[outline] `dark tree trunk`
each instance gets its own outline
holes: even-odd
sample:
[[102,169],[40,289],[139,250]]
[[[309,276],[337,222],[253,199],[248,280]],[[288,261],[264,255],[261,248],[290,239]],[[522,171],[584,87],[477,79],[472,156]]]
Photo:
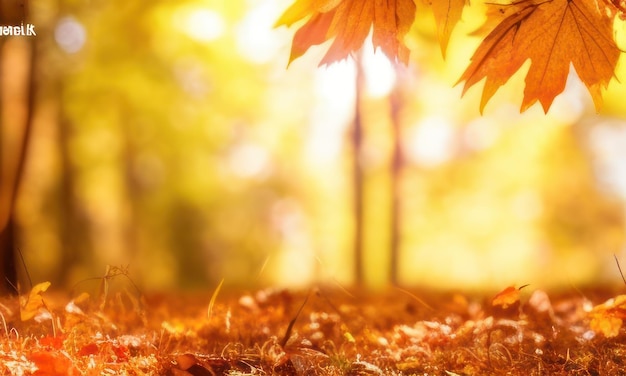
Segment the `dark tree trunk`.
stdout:
[[[26,46],[12,45],[16,41],[4,36],[0,48],[0,173],[0,293],[17,293],[16,288],[18,279],[15,258],[15,253],[17,249],[17,227],[15,209],[25,165],[31,133],[34,107],[35,86],[34,73],[35,51],[34,44],[36,39],[32,37],[21,37]],[[27,21],[27,0],[0,0],[0,24],[5,25],[18,25]],[[24,54],[20,54],[21,61],[16,61],[15,56],[9,56],[13,48],[25,48]],[[20,65],[28,70],[22,77],[17,77],[20,73],[14,72],[13,68]],[[19,140],[13,145],[14,140]],[[15,135],[21,131],[21,135]]]
[[[61,164],[60,183],[58,196],[61,210],[58,217],[59,235],[63,246],[59,256],[62,269],[56,269],[56,274],[52,276],[53,280],[63,281],[68,287],[72,281],[65,280],[68,276],[67,270],[84,261],[82,257],[91,253],[87,250],[90,246],[88,225],[77,202],[75,188],[75,177],[74,166],[71,160],[69,146],[72,135],[72,124],[65,116],[61,107],[62,103],[58,103],[59,108],[58,125],[59,129],[58,150]],[[62,89],[57,85],[56,90],[60,94]]]
[[[34,82],[32,78],[34,54],[33,43],[29,41],[26,47],[31,55],[30,60],[27,56],[22,63],[30,68],[21,83],[5,79],[10,69],[9,62],[5,55],[11,52],[11,46],[4,44],[0,54],[0,60],[2,76],[2,96],[0,97],[2,118],[0,131],[3,135],[1,139],[3,148],[1,164],[5,167],[1,172],[2,182],[2,188],[0,192],[0,201],[4,207],[0,211],[0,252],[1,256],[0,285],[5,293],[10,292],[15,293],[17,284],[17,273],[15,261],[15,253],[17,249],[16,230],[16,205],[21,181],[23,177],[28,148],[30,143],[33,114],[33,106]],[[8,133],[22,129],[21,135],[15,135],[10,139],[18,139],[17,147],[9,147]],[[16,83],[24,88],[13,87]],[[6,149],[14,153],[10,156]],[[14,119],[22,124],[13,123]],[[10,93],[16,93],[13,98]],[[23,109],[24,115],[19,115]]]
[[[0,279],[0,295],[13,290],[8,286],[7,279],[17,279],[9,273],[15,270],[13,256],[13,243],[14,245],[12,225],[9,223],[10,217],[11,196],[10,191],[11,184],[10,173],[8,166],[9,162],[7,149],[9,143],[7,135],[5,133],[4,124],[0,123]],[[4,102],[1,88],[4,81],[0,78],[0,115],[4,110]],[[2,60],[3,41],[0,41],[0,65]]]
[[15,240],[13,218],[9,217],[0,231],[0,252],[1,257],[0,264],[3,268],[0,272],[0,276],[2,280],[0,284],[0,290],[2,294],[16,294],[17,278],[17,274],[15,264],[15,255],[14,251],[15,245]]

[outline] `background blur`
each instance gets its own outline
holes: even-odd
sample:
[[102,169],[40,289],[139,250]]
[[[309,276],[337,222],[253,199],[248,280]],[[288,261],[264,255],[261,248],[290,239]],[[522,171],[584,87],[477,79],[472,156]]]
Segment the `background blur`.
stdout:
[[[324,47],[313,49],[286,69],[293,29],[271,27],[291,0],[160,0],[140,1],[114,0],[31,0],[29,14],[38,36],[2,39],[3,95],[18,102],[2,109],[2,148],[5,177],[23,133],[12,121],[24,115],[20,103],[32,104],[32,134],[15,211],[17,242],[33,279],[70,287],[85,278],[102,276],[106,265],[129,265],[131,278],[144,289],[212,288],[223,278],[230,287],[281,286],[355,282],[354,261],[355,225],[361,217],[364,273],[361,282],[370,287],[386,286],[393,279],[404,285],[475,289],[530,283],[535,287],[577,286],[619,280],[613,253],[626,265],[624,212],[626,193],[626,85],[612,83],[601,115],[596,114],[589,95],[574,74],[546,116],[539,105],[519,115],[525,68],[494,96],[482,117],[478,112],[481,87],[472,88],[461,100],[461,85],[454,87],[481,37],[469,36],[484,20],[483,2],[473,2],[451,40],[446,60],[442,59],[432,18],[425,12],[411,33],[412,65],[407,68],[392,66],[383,55],[366,48],[361,59],[364,75],[359,86],[363,140],[357,159],[363,182],[355,188],[354,128],[357,68],[352,60],[317,69]],[[19,82],[31,60],[34,88],[25,96]],[[391,251],[398,249],[397,276],[391,276]],[[354,209],[357,194],[362,194],[361,211]],[[29,42],[36,46],[30,57]]]

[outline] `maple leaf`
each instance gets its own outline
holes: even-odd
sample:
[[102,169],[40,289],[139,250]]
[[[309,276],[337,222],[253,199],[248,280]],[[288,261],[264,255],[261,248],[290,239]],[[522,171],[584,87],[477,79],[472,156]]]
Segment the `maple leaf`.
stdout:
[[35,317],[39,312],[42,308],[46,310],[46,306],[42,296],[42,293],[46,291],[50,287],[51,283],[47,281],[35,285],[31,290],[26,300],[21,304],[20,315],[22,321],[26,321],[31,319]]
[[283,25],[289,26],[298,21],[313,13],[324,13],[329,11],[336,7],[342,0],[298,0],[293,4],[283,13],[278,21],[277,20],[276,26]]
[[371,29],[373,29],[373,44],[375,48],[379,47],[390,60],[399,60],[407,65],[410,52],[404,43],[403,38],[409,30],[414,20],[416,7],[413,0],[297,0],[277,21],[276,26],[284,25],[289,26],[308,17],[307,22],[297,30],[293,38],[290,63],[305,53],[311,46],[320,44],[334,38],[333,42],[319,65],[329,64],[344,59],[351,53],[360,49]]
[[463,92],[476,83],[486,77],[480,108],[481,112],[488,101],[499,88],[530,58],[531,64],[525,80],[526,85],[521,110],[523,112],[536,102],[540,102],[545,112],[549,109],[555,97],[564,90],[571,64],[592,95],[597,111],[602,105],[601,89],[606,87],[613,76],[620,52],[614,41],[612,24],[615,14],[591,0],[520,0],[509,5],[510,11],[505,6],[499,5],[500,12],[491,12],[491,18],[494,14],[503,13],[507,16],[484,40],[471,58],[471,62],[459,81],[465,81]]
[[520,290],[529,285],[523,285],[518,288],[514,286],[509,286],[500,292],[493,298],[492,303],[493,307],[500,306],[503,310],[519,302],[520,298]]
[[461,18],[463,10],[468,0],[431,0],[430,5],[434,14],[437,27],[437,31],[442,53],[445,58],[445,56],[450,36],[455,26]]
[[604,303],[593,307],[593,309],[589,312],[590,322],[590,328],[596,332],[602,333],[605,337],[609,338],[617,336],[623,324],[623,320],[626,319],[626,295],[620,295],[611,299],[610,299]]
[[625,20],[626,18],[626,0],[603,0],[608,6],[607,12],[614,12],[619,15],[621,20]]
[[37,370],[32,374],[36,376],[62,376],[81,375],[80,371],[73,365],[72,361],[66,353],[54,351],[37,351],[29,354],[29,360],[33,362],[37,366]]

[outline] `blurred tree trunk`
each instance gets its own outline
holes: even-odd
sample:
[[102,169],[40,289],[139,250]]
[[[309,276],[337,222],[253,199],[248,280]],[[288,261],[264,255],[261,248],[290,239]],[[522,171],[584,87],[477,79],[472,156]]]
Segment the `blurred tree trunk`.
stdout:
[[[64,83],[67,71],[57,66],[55,73],[46,84],[50,94],[45,98],[52,101],[56,112],[57,140],[57,147],[55,151],[58,155],[60,162],[58,188],[54,197],[58,205],[58,210],[53,217],[55,222],[60,242],[62,246],[58,255],[60,267],[53,271],[48,271],[50,280],[62,282],[66,286],[76,286],[77,281],[71,278],[77,277],[70,272],[78,265],[82,266],[89,265],[91,255],[93,255],[89,222],[84,206],[80,201],[77,194],[76,184],[77,176],[76,165],[72,160],[70,145],[75,134],[76,126],[68,116],[62,100],[65,89]],[[62,0],[57,0],[55,6],[57,10],[55,19],[59,19],[72,10],[69,4]],[[41,28],[46,27],[45,33],[51,35],[54,31],[51,24],[37,26]]]
[[392,135],[392,152],[390,168],[390,193],[391,197],[390,216],[390,264],[389,277],[391,285],[398,285],[399,281],[398,272],[401,237],[402,217],[401,213],[402,203],[401,187],[402,181],[402,174],[404,167],[404,159],[402,151],[402,137],[400,113],[403,106],[403,92],[402,87],[404,68],[396,64],[395,68],[396,78],[396,82],[390,96]]
[[[17,274],[15,262],[15,252],[17,248],[16,230],[16,204],[20,189],[20,184],[23,177],[30,142],[34,108],[35,84],[33,77],[35,57],[34,38],[28,37],[5,37],[0,50],[0,179],[0,279],[0,288],[3,293],[14,293],[17,285]],[[4,21],[6,2],[2,2],[2,24],[9,25],[15,24],[14,20]]]
[[364,230],[364,174],[362,162],[363,123],[362,122],[362,97],[365,87],[365,81],[364,70],[362,64],[362,54],[360,51],[355,58],[356,70],[356,79],[355,88],[356,92],[355,105],[355,115],[350,135],[351,137],[353,164],[353,208],[354,230],[353,239],[354,271],[355,285],[362,286],[364,282]]
[[[0,293],[16,293],[17,273],[15,262],[15,251],[17,247],[15,208],[29,144],[33,114],[34,86],[33,73],[35,57],[34,37],[13,37],[3,36],[0,40],[0,279]],[[27,0],[0,0],[0,25],[7,26],[19,25],[27,21]]]
[[[58,151],[60,159],[60,175],[58,198],[59,196],[60,211],[58,215],[59,237],[63,246],[59,255],[62,268],[56,270],[56,274],[50,278],[54,280],[62,281],[69,286],[74,282],[66,279],[73,277],[67,272],[75,265],[86,265],[85,255],[90,255],[91,245],[89,237],[90,235],[88,223],[85,213],[77,199],[75,179],[75,167],[71,160],[70,145],[73,133],[73,124],[65,115],[62,103],[58,102],[58,109]],[[61,98],[62,88],[58,83],[55,88],[57,98]]]

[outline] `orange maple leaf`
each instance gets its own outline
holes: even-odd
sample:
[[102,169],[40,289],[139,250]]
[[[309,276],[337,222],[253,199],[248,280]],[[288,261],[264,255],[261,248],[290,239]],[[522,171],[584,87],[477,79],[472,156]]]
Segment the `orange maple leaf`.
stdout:
[[463,10],[468,0],[430,0],[430,2],[437,26],[438,36],[443,56],[445,56],[450,36],[455,26],[461,18]]
[[597,111],[602,105],[601,89],[606,87],[613,76],[620,52],[613,38],[613,29],[612,24],[615,14],[592,0],[520,0],[508,6],[499,5],[500,12],[495,12],[490,14],[504,13],[506,17],[484,40],[473,55],[471,62],[459,81],[466,81],[463,92],[476,83],[486,77],[480,108],[481,112],[488,101],[493,95],[521,66],[528,58],[532,61],[525,80],[526,84],[523,101],[521,107],[521,113],[539,100],[546,113],[555,97],[564,90],[571,64],[592,95]]
[[520,298],[520,290],[529,285],[523,285],[518,288],[514,286],[509,286],[500,292],[493,298],[492,303],[494,307],[498,306],[504,309],[519,302]]
[[413,23],[415,15],[415,3],[411,0],[297,0],[277,21],[276,26],[285,25],[289,26],[298,21],[307,18],[307,22],[299,28],[294,36],[289,63],[305,53],[311,46],[320,44],[334,38],[333,42],[319,65],[327,64],[344,59],[351,53],[360,49],[372,28],[374,48],[379,47],[388,58],[401,61],[407,65],[410,52],[402,40]]
[[626,319],[626,295],[620,295],[611,299],[610,299],[604,303],[593,307],[590,313],[589,311],[590,323],[590,328],[596,332],[602,333],[605,337],[610,338],[618,335],[623,323],[623,320]]

